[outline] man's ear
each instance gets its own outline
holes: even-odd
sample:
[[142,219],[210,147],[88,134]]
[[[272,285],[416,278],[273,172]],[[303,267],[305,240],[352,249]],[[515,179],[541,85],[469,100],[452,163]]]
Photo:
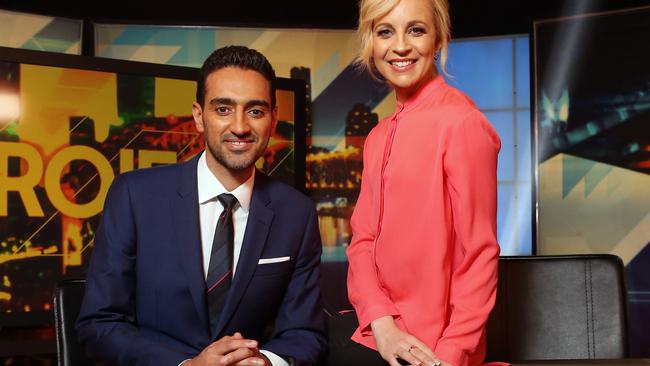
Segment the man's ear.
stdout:
[[201,106],[195,100],[192,105],[192,112],[195,124],[196,129],[200,132],[204,132],[203,115],[203,111]]
[[272,130],[271,128],[272,134],[275,130],[276,131],[278,120],[278,108],[276,104],[272,112]]

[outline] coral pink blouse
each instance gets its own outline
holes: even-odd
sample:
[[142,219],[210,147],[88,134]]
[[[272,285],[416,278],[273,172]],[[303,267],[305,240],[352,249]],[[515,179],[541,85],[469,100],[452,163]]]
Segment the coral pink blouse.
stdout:
[[488,121],[469,98],[437,76],[432,79],[405,103],[399,103],[395,113],[381,121],[370,133],[365,144],[361,192],[351,220],[353,237],[347,252],[349,263],[348,285],[350,300],[356,310],[360,325],[351,339],[376,350],[370,322],[387,314],[393,316],[399,328],[415,336],[429,346],[440,359],[454,366],[476,365],[482,363],[485,352],[485,325],[495,301],[499,247],[496,239],[497,157],[500,146],[500,139]]

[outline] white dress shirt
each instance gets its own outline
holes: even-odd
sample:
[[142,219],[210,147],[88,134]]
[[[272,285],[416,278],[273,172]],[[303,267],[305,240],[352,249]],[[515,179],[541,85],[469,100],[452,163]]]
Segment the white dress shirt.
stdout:
[[[214,235],[218,219],[224,209],[217,196],[223,193],[229,193],[236,197],[238,202],[233,209],[234,241],[233,276],[236,276],[236,269],[246,228],[253,188],[255,174],[253,173],[249,179],[232,191],[228,192],[210,170],[207,165],[205,150],[199,159],[197,167],[198,197],[204,273],[206,280]],[[279,356],[269,351],[260,350],[271,362],[273,366],[288,366],[288,362]]]

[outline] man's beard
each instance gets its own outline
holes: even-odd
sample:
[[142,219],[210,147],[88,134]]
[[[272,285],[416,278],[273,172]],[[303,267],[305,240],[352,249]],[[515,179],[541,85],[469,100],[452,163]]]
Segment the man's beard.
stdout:
[[[237,171],[246,170],[253,166],[258,159],[263,155],[268,144],[268,140],[267,143],[256,148],[259,149],[250,157],[240,156],[235,153],[229,152],[226,148],[220,149],[220,145],[216,147],[209,143],[207,145],[210,152],[218,163],[230,170]],[[245,156],[249,154],[241,154]]]

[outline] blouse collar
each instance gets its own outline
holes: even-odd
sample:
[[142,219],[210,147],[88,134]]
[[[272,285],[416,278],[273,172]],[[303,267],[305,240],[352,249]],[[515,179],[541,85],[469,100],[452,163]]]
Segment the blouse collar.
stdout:
[[432,78],[425,84],[421,87],[408,99],[404,102],[397,102],[397,113],[403,111],[407,111],[411,110],[426,100],[429,100],[436,95],[436,91],[445,83],[444,79],[441,75],[437,75]]

